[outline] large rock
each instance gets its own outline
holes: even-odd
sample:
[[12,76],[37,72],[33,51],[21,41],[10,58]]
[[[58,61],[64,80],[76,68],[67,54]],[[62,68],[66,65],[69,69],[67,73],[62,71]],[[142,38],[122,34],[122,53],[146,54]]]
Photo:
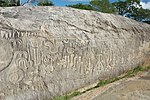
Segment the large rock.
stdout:
[[133,20],[119,16],[111,14],[107,14],[90,11],[79,10],[63,7],[12,7],[10,8],[0,8],[0,100],[45,100],[51,98],[55,96],[64,94],[88,85],[98,81],[104,79],[116,76],[121,74],[132,68],[149,61],[150,43],[150,25],[142,23],[139,23]]

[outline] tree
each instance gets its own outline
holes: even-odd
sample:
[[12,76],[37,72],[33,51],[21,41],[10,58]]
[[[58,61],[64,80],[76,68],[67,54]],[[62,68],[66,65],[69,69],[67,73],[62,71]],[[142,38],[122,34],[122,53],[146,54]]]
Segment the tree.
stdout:
[[97,9],[97,11],[103,12],[106,13],[114,13],[115,11],[113,8],[113,7],[109,0],[92,0],[90,3],[93,7]]
[[84,4],[78,3],[79,4],[71,5],[65,5],[68,7],[77,8],[77,9],[90,10],[97,10],[95,8],[88,4]]
[[114,8],[115,10],[116,8],[116,13],[117,11],[119,15],[125,15],[126,14],[128,9],[127,9],[126,5],[127,7],[127,2],[119,0],[120,1],[112,3],[112,4]]
[[149,21],[150,17],[150,10],[146,9],[143,9],[141,5],[140,4],[140,0],[123,0],[125,1],[120,0],[119,1],[112,3],[112,4],[114,8],[115,10],[116,8],[117,13],[120,15],[128,17],[133,19],[137,21]]
[[89,3],[91,4],[81,4],[81,3],[73,5],[66,5],[69,7],[81,9],[87,10],[91,10],[98,11],[106,13],[111,13],[115,12],[112,5],[109,1],[110,0],[93,0]]
[[124,15],[122,16],[126,15],[130,15],[131,16],[132,15],[133,17],[135,13],[136,14],[141,7],[140,2],[140,0],[127,0],[121,1],[123,0],[119,0],[119,1],[112,3],[113,6],[117,11],[119,15]]
[[22,4],[19,2],[22,0],[0,0],[0,7],[5,7],[16,6],[20,6],[20,4],[23,5],[27,4],[27,3],[40,6],[53,6],[54,5],[52,1],[50,0],[26,0],[26,2]]
[[37,4],[39,6],[53,6],[54,5],[52,1],[50,0],[27,0],[26,2],[21,5],[23,5],[27,4],[27,3],[35,5]]
[[136,15],[136,19],[134,20],[145,22],[150,24],[150,10],[148,9],[146,9],[140,8],[137,14]]
[[0,6],[3,7],[18,6],[20,6],[20,0],[0,0]]
[[7,1],[0,0],[0,7],[8,6],[9,5],[5,2]]
[[50,0],[40,0],[40,3],[39,1],[38,6],[53,6],[54,5],[52,1]]

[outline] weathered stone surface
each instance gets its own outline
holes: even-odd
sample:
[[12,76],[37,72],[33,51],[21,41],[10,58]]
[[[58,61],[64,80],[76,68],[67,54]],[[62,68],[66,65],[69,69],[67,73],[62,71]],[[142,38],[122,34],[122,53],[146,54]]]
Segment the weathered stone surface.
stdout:
[[105,86],[93,89],[92,90],[85,93],[81,95],[75,97],[70,100],[150,100],[150,71],[147,72],[142,72],[141,74],[141,72],[136,75],[133,77],[127,77],[115,82],[105,85]]
[[141,23],[119,16],[111,14],[105,14],[96,12],[80,10],[62,7],[15,7],[17,8],[11,7],[13,8],[0,8],[0,100],[44,100],[48,98],[66,93],[82,87],[93,83],[99,80],[118,75],[145,62],[149,62],[148,59],[150,48],[150,25]]

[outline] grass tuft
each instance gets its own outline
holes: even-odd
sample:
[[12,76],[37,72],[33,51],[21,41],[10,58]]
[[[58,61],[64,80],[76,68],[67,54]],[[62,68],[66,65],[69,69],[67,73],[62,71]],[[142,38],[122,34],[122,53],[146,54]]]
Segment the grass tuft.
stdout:
[[52,100],[69,100],[74,97],[80,95],[80,92],[78,91],[73,92],[72,94],[68,94],[61,96],[56,97]]

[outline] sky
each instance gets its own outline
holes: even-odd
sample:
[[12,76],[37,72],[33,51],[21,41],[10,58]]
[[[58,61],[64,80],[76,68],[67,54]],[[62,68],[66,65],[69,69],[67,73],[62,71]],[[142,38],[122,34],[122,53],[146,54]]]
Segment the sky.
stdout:
[[[84,4],[88,4],[90,0],[52,0],[56,7],[57,6],[64,6],[72,4],[83,3]],[[143,8],[148,9],[150,9],[150,0],[141,0],[141,4]],[[113,2],[118,0],[110,0],[110,2]],[[26,0],[22,0],[22,2],[28,1]]]
[[[56,6],[63,6],[71,4],[83,3],[88,4],[90,0],[52,0]],[[150,0],[141,0],[142,5],[145,6],[146,6],[147,9],[147,6],[150,8]],[[116,0],[110,0],[110,2],[114,2],[118,0]],[[147,3],[148,3],[149,4],[147,4]]]
[[144,9],[150,9],[150,0],[144,0],[140,3]]

